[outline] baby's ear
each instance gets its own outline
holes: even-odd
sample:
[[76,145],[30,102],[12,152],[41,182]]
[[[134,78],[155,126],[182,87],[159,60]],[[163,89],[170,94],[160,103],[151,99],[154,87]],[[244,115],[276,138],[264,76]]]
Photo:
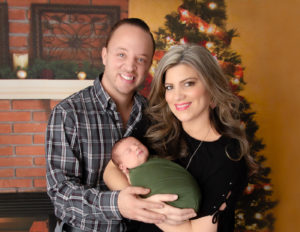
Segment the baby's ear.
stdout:
[[129,173],[128,169],[127,168],[124,164],[119,164],[119,167],[121,171],[125,174]]

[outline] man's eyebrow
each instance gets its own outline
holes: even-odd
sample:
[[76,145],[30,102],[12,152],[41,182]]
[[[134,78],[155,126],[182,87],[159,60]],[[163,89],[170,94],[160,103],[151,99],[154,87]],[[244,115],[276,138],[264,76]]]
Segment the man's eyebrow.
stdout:
[[[127,51],[129,50],[123,47],[118,47],[114,49],[116,50],[114,51]],[[145,53],[140,53],[142,54],[137,54],[137,56],[142,56],[148,58],[149,56],[149,55]]]

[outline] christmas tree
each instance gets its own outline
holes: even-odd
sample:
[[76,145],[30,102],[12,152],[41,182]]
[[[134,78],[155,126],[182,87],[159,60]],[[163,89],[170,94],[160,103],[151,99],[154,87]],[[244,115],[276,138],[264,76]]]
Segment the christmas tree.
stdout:
[[241,63],[241,58],[239,54],[231,49],[230,45],[233,38],[238,36],[235,29],[226,30],[226,8],[224,0],[183,0],[183,4],[178,7],[178,11],[165,16],[166,21],[164,27],[155,32],[156,36],[157,50],[154,57],[153,66],[149,75],[146,79],[145,87],[142,91],[142,94],[147,95],[154,71],[157,63],[163,55],[172,45],[190,42],[199,44],[207,48],[218,61],[224,72],[229,79],[232,90],[241,100],[243,104],[241,111],[241,120],[246,129],[247,136],[251,146],[251,154],[260,167],[258,173],[250,178],[249,184],[245,190],[241,200],[239,202],[236,211],[236,231],[273,231],[274,217],[271,210],[276,205],[276,201],[272,200],[271,196],[273,191],[269,175],[271,170],[263,164],[266,158],[260,153],[264,147],[263,141],[255,136],[258,126],[254,119],[255,114],[251,109],[250,105],[245,98],[240,95],[240,92],[246,84],[244,80],[244,68]]

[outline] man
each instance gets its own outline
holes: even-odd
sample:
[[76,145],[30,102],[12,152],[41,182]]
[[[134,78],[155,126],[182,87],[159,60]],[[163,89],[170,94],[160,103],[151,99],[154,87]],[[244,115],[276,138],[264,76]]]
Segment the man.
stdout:
[[[150,190],[136,187],[129,187],[121,191],[109,191],[103,181],[103,171],[111,157],[111,149],[113,144],[122,137],[130,135],[135,125],[142,118],[142,111],[146,103],[145,99],[136,93],[136,89],[142,84],[151,65],[155,47],[154,39],[147,25],[140,19],[131,18],[122,20],[113,27],[106,44],[102,51],[102,57],[105,68],[104,73],[94,81],[94,85],[82,90],[65,99],[54,108],[50,117],[47,129],[46,159],[47,165],[47,191],[55,207],[55,215],[62,220],[61,227],[66,231],[126,231],[126,226],[122,221],[123,217],[150,223],[158,223],[162,222],[179,223],[194,216],[194,211],[185,209],[181,210],[166,205],[163,201],[171,201],[177,198],[173,195],[167,195],[157,196],[156,203],[142,199],[138,195],[147,194]],[[161,208],[164,214],[156,213],[152,211]]]

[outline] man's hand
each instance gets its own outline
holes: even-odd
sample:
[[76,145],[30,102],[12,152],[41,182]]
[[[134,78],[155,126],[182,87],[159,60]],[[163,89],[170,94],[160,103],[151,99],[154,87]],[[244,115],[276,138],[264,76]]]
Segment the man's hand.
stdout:
[[118,200],[118,204],[119,210],[122,216],[126,218],[141,221],[147,223],[152,223],[156,224],[164,222],[166,218],[166,216],[162,214],[154,212],[155,210],[160,209],[164,207],[164,203],[157,201],[156,202],[143,199],[138,196],[148,194],[150,190],[145,188],[137,187],[132,187],[130,186],[120,191]]
[[160,209],[151,209],[154,211],[158,213],[162,214],[166,216],[166,218],[163,222],[170,225],[178,225],[184,223],[184,221],[188,220],[196,216],[194,209],[182,209],[171,206],[163,202],[168,202],[173,201],[177,199],[177,195],[165,194],[156,194],[146,199],[152,202],[159,202],[164,204],[164,207]]

